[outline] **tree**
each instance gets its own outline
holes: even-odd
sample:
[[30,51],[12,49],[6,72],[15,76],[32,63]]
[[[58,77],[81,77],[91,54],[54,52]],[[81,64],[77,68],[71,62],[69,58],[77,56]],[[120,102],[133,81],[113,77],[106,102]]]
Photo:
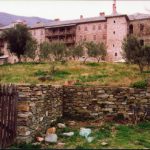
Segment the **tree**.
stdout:
[[51,43],[50,44],[50,53],[52,54],[55,61],[61,61],[65,59],[68,55],[68,53],[69,55],[68,50],[65,44],[61,42],[53,42]]
[[83,45],[82,44],[78,44],[76,45],[71,48],[72,52],[72,55],[75,60],[76,56],[78,60],[80,56],[81,58],[84,54],[83,49]]
[[44,60],[46,59],[50,59],[50,55],[51,47],[49,42],[44,42],[40,44],[40,53],[39,57]]
[[8,47],[10,50],[10,52],[12,52],[16,54],[20,62],[21,55],[24,55],[25,54],[27,41],[30,41],[32,38],[30,32],[29,32],[27,27],[26,26],[21,24],[17,24],[14,28],[9,28],[11,29],[6,30],[2,33],[2,37],[8,42]]
[[26,49],[25,54],[24,53],[25,57],[28,57],[34,60],[36,56],[37,45],[37,41],[34,39],[30,40],[29,42],[29,40],[27,41],[25,49]]
[[106,55],[106,48],[105,44],[101,42],[96,44],[97,43],[92,42],[88,42],[87,44],[86,42],[86,47],[88,51],[88,55],[91,57],[92,57],[96,58],[99,63],[100,59],[104,59],[104,58]]
[[130,35],[126,37],[123,41],[122,46],[123,51],[124,49],[123,56],[126,60],[126,62],[136,64],[139,66],[140,72],[144,72],[143,71],[145,64],[145,59],[144,50],[143,52],[142,47],[139,40],[134,35]]
[[[48,43],[50,42],[45,42],[41,44],[40,47],[40,57],[44,59],[48,59],[50,61],[51,65],[50,74],[53,74],[54,73],[56,69],[55,68],[55,64],[56,66],[57,62],[60,62],[67,58],[67,57],[69,54],[68,50],[69,50],[64,43],[56,42]],[[52,60],[51,58],[53,58],[53,62]]]
[[149,69],[150,65],[150,44],[147,44],[143,46],[142,49],[144,52],[145,60],[148,66]]

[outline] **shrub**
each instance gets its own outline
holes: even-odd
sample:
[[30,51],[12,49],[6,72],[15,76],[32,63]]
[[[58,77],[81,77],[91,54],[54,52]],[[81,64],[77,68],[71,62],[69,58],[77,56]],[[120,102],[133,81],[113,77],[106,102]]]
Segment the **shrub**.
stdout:
[[91,62],[86,63],[87,67],[88,66],[94,67],[99,66],[99,63]]
[[138,81],[131,84],[131,87],[135,88],[139,88],[143,89],[147,87],[147,81],[145,80],[140,80],[142,81]]
[[33,74],[36,76],[46,76],[48,74],[46,73],[48,72],[39,70]]

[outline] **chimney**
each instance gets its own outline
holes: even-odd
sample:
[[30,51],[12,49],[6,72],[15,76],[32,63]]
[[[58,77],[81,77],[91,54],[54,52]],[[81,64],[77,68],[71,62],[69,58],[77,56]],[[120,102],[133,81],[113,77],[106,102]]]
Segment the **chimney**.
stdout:
[[105,12],[100,12],[99,15],[101,16],[105,16]]
[[116,5],[116,0],[114,0],[113,7],[113,15],[116,15],[117,14]]
[[59,20],[61,19],[58,18],[54,19],[54,21],[61,21]]
[[83,19],[83,15],[80,15],[80,19]]

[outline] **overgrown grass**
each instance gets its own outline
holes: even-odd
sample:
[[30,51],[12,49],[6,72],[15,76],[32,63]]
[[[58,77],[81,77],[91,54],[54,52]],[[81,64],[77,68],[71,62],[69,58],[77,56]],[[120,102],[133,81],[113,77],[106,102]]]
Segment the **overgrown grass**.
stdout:
[[[76,85],[99,85],[124,86],[128,86],[132,83],[142,80],[145,80],[149,75],[150,74],[146,73],[141,74],[139,71],[138,66],[134,65],[127,65],[123,63],[108,63],[104,62],[96,63],[92,63],[90,62],[85,64],[78,62],[71,61],[64,64],[58,63],[56,65],[56,71],[53,76],[54,80],[48,80],[44,81],[44,84],[58,84],[62,85],[63,84],[68,80],[73,80],[77,81]],[[44,76],[48,74],[50,71],[50,64],[46,63],[16,63],[18,64],[13,64],[1,65],[0,68],[0,83],[28,83],[35,84],[39,83],[39,84],[43,83],[42,81],[38,79],[40,76]]]
[[[139,149],[150,148],[150,133],[149,135],[150,129],[150,122],[144,122],[137,125],[121,125],[113,123],[107,123],[100,127],[93,127],[92,129],[90,126],[83,126],[89,129],[90,127],[92,131],[92,132],[89,136],[94,138],[93,142],[88,142],[85,137],[82,137],[79,135],[80,127],[72,128],[74,127],[68,127],[64,129],[57,129],[58,141],[59,142],[65,143],[65,145],[61,147],[60,147],[56,144],[46,144],[46,146],[44,142],[41,143],[41,147],[55,149],[60,149],[58,148],[65,149],[104,149],[113,149]],[[40,146],[35,147],[33,144],[33,147],[31,143],[27,145],[19,145],[16,147],[23,148],[36,148]],[[74,135],[70,137],[63,136],[62,133],[66,132],[74,131]],[[107,143],[106,145],[102,145],[102,141]],[[115,130],[114,132],[112,129],[113,127]]]

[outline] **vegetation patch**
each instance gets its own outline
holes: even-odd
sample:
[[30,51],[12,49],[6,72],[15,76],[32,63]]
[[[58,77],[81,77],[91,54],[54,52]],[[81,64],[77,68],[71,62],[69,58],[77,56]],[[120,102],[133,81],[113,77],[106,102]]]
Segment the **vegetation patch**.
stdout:
[[101,75],[97,74],[99,75],[93,75],[83,76],[79,76],[78,80],[82,82],[91,82],[99,80],[99,79],[108,77],[108,75]]
[[[91,121],[85,122],[87,123],[81,122],[76,122],[77,126],[71,126],[67,125],[67,127],[63,129],[57,128],[56,133],[58,136],[58,143],[48,143],[44,142],[44,141],[37,144],[37,142],[33,140],[33,143],[25,144],[14,145],[9,148],[13,149],[17,148],[20,149],[41,149],[39,148],[46,149],[107,149],[141,149],[150,148],[150,133],[149,135],[150,129],[150,123],[149,121],[140,123],[141,124],[133,125],[122,125],[114,123],[106,123],[99,127],[99,123],[93,127],[90,126]],[[90,135],[87,137],[93,137],[93,139],[90,143],[85,137],[80,136],[79,132],[81,127],[90,128],[92,131]],[[74,132],[74,135],[69,137],[63,136],[64,131],[65,132]],[[63,143],[65,144],[60,147],[59,142]]]
[[131,84],[131,87],[135,88],[139,88],[143,89],[147,87],[147,81],[145,80],[140,80],[142,81],[138,81]]
[[69,75],[70,75],[72,74],[68,71],[62,70],[56,70],[53,74],[54,77],[59,78],[65,78]]
[[100,66],[100,64],[95,62],[87,62],[86,65],[88,66],[95,67]]

